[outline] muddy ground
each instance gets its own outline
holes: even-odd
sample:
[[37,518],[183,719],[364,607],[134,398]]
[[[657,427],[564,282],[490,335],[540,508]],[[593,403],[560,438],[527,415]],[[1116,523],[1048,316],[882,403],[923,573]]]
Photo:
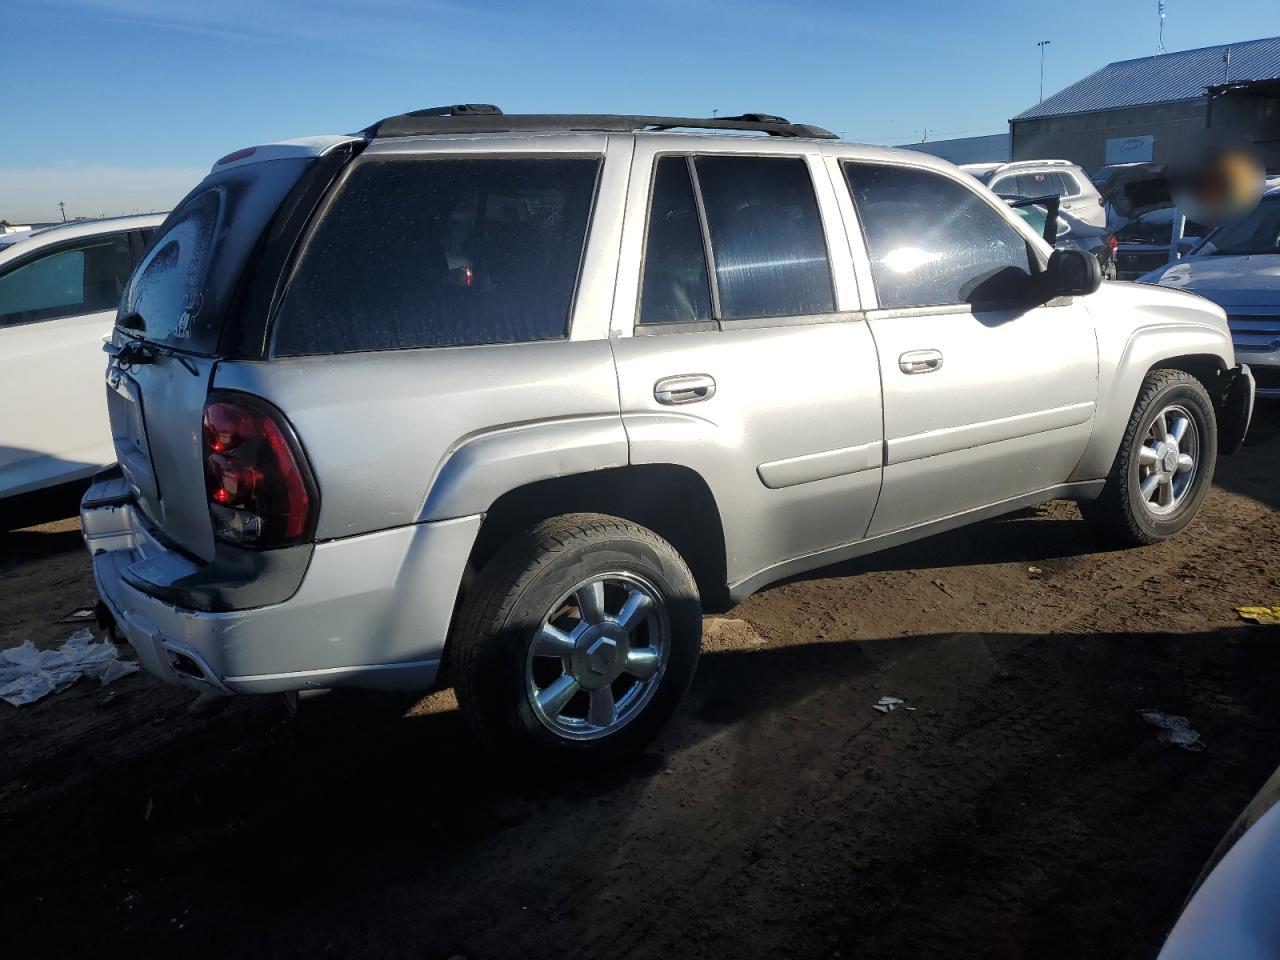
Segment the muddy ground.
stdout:
[[[418,704],[389,697],[336,695],[306,704],[298,721],[281,720],[264,701],[245,701],[208,722],[186,716],[187,695],[137,674],[105,689],[88,680],[30,707],[0,709],[0,949],[8,956],[539,958],[804,957],[1153,957],[1207,855],[1280,758],[1280,628],[1244,626],[1232,610],[1239,603],[1280,603],[1280,438],[1273,437],[1224,462],[1201,518],[1178,540],[1142,551],[1098,552],[1085,537],[1074,505],[1057,503],[772,587],[712,625],[690,700],[647,754],[622,771],[582,782],[509,772],[475,749],[446,691]],[[73,518],[0,536],[0,644],[60,641],[74,628],[53,621],[93,595],[87,562]],[[1191,753],[1163,743],[1138,714],[1148,707],[1189,717],[1208,749]],[[871,709],[882,694],[905,698],[906,706],[886,715]]]

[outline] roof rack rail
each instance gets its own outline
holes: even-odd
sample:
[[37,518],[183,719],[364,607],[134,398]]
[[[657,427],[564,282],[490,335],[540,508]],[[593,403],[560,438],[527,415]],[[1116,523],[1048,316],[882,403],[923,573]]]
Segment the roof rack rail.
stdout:
[[838,139],[834,133],[815,125],[793,123],[779,116],[757,113],[711,118],[668,117],[639,115],[548,114],[505,114],[496,106],[489,104],[458,104],[418,110],[380,120],[361,131],[371,138],[458,133],[551,132],[635,132],[647,130],[699,129],[762,132],[773,136],[795,138]]

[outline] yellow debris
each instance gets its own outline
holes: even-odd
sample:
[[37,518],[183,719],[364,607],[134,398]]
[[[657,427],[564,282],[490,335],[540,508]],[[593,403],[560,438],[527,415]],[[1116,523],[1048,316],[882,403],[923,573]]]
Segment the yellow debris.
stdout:
[[1265,625],[1280,625],[1280,606],[1243,606],[1236,608],[1237,613],[1243,618]]

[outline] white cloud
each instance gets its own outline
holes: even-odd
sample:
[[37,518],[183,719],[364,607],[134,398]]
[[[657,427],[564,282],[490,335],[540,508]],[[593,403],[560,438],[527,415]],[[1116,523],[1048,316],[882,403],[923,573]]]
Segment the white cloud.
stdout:
[[65,202],[67,217],[129,214],[134,212],[167,211],[207,174],[209,167],[187,168],[176,167],[132,168],[109,166],[51,166],[45,167],[11,168],[0,167],[0,218],[15,223],[54,221],[60,218],[58,202]]

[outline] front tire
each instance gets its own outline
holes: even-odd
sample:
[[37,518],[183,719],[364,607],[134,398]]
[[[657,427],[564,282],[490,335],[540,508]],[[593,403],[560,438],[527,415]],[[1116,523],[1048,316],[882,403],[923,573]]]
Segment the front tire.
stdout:
[[1095,502],[1082,504],[1083,515],[1107,541],[1121,547],[1153,544],[1176,535],[1194,519],[1212,482],[1218,445],[1217,426],[1213,403],[1201,382],[1183,370],[1154,370],[1144,381],[1103,492]]
[[482,740],[504,751],[584,765],[631,753],[645,745],[675,710],[692,682],[701,643],[701,609],[695,581],[678,552],[652,531],[621,519],[597,514],[574,514],[549,519],[509,542],[483,567],[463,603],[452,640],[457,698],[465,718]]

